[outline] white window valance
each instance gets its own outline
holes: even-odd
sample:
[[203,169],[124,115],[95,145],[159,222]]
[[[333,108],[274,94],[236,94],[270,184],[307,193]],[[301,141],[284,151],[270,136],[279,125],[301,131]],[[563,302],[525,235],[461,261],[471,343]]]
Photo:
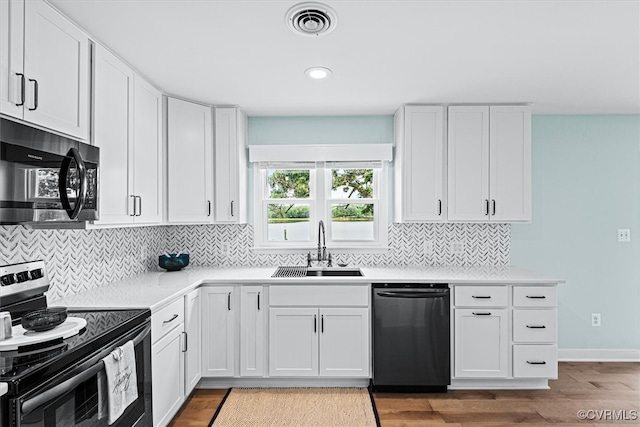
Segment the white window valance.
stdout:
[[332,145],[249,145],[249,161],[254,163],[265,162],[315,162],[319,161],[332,162],[355,162],[378,161],[391,161],[393,156],[393,144],[350,144],[340,145],[334,144]]

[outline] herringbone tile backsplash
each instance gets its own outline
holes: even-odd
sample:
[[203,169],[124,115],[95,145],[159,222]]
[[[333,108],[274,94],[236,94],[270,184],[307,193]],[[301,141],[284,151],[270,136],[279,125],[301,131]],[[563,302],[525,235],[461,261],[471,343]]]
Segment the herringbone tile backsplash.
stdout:
[[[251,225],[194,225],[82,230],[34,230],[19,226],[0,226],[0,265],[39,259],[44,260],[51,282],[50,298],[58,298],[143,272],[157,270],[157,256],[162,253],[180,251],[190,253],[190,264],[201,266],[257,266],[298,265],[305,261],[302,254],[256,254],[251,249],[253,242],[253,229]],[[389,252],[381,254],[333,252],[335,261],[364,266],[397,265],[454,265],[469,266],[508,265],[510,258],[510,224],[444,224],[423,223],[419,224],[389,224]],[[456,254],[450,252],[449,244],[452,240],[464,243],[464,253]],[[432,254],[424,254],[424,242],[428,240],[433,242],[434,250]],[[228,243],[230,251],[226,254],[222,253],[222,243]]]

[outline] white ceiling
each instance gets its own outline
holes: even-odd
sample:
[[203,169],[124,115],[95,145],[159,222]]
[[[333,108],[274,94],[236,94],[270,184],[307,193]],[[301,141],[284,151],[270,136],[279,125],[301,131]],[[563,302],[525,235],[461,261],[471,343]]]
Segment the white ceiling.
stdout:
[[[50,0],[54,5],[169,94],[217,105],[239,105],[250,115],[337,115],[392,114],[401,103],[532,103],[534,113],[640,114],[640,0],[618,1],[495,0],[323,1],[338,12],[337,28],[327,35],[312,38],[294,34],[285,23],[285,12],[298,1],[136,0]],[[319,65],[333,69],[333,77],[325,81],[311,81],[304,75],[306,68]]]

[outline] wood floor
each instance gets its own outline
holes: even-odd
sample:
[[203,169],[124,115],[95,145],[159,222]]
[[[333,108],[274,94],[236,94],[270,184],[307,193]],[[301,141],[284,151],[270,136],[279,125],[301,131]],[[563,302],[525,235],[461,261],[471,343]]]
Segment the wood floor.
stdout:
[[[578,363],[560,362],[558,379],[550,381],[551,390],[483,391],[469,391],[455,390],[440,394],[405,394],[375,393],[374,397],[382,427],[437,426],[451,427],[533,425],[591,426],[595,425],[640,426],[640,363],[606,363],[584,362]],[[170,426],[181,427],[207,426],[227,390],[196,390],[173,421]],[[586,411],[587,419],[580,419],[578,411]]]

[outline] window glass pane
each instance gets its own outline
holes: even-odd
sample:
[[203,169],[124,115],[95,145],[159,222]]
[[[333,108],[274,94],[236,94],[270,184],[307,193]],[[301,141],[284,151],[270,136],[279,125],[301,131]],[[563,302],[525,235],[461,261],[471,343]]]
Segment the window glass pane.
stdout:
[[332,177],[331,198],[373,198],[373,188],[374,183],[373,176],[373,169],[331,169]]
[[352,203],[347,204],[331,204],[331,231],[333,240],[362,241],[369,241],[374,240],[374,204]]
[[269,169],[267,173],[268,197],[272,199],[283,199],[294,198],[298,199],[310,197],[310,187],[309,183],[310,177],[310,170]]
[[310,241],[309,220],[310,222],[309,213],[310,209],[308,204],[268,204],[267,207],[267,237],[269,241]]

